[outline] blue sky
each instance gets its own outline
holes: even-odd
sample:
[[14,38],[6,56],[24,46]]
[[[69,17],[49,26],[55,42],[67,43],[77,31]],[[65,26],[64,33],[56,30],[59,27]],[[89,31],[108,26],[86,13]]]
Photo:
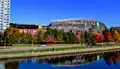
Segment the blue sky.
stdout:
[[11,22],[21,23],[24,24],[24,23],[29,24],[39,24],[46,25],[50,23],[50,20],[64,19],[75,18],[91,18],[96,19],[100,21],[105,23],[108,26],[106,27],[115,26],[120,26],[120,0],[11,0]]

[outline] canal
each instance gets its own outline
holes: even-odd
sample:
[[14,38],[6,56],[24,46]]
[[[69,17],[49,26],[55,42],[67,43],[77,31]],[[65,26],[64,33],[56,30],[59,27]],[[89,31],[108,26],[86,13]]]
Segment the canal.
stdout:
[[120,69],[120,52],[111,52],[102,54],[97,54],[81,55],[70,56],[60,57],[53,58],[47,59],[43,59],[42,57],[42,59],[38,57],[30,58],[26,58],[19,60],[1,60],[0,63],[0,69]]

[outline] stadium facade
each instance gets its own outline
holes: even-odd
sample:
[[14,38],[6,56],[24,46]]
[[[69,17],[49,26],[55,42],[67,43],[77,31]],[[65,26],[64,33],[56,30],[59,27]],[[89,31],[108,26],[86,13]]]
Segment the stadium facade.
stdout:
[[51,21],[49,29],[50,28],[60,30],[64,30],[64,32],[67,32],[71,30],[74,32],[79,31],[83,32],[86,31],[90,30],[90,29],[95,32],[102,32],[105,28],[106,27],[104,23],[96,20],[94,19],[66,19],[64,20],[55,20]]

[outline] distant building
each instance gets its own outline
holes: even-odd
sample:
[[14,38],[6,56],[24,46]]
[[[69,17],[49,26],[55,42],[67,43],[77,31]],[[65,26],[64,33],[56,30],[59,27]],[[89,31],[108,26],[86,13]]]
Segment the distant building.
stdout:
[[120,27],[115,27],[119,30],[120,30]]
[[4,32],[5,29],[8,28],[10,21],[10,0],[0,0],[0,32]]
[[20,31],[20,33],[31,34],[37,34],[38,33],[37,30],[43,26],[37,25],[26,24],[22,24],[10,23],[10,27],[14,27],[19,29]]
[[50,22],[50,24],[46,26],[42,26],[42,28],[50,28],[52,24]]
[[64,30],[64,32],[67,32],[71,30],[74,32],[79,31],[83,32],[86,31],[90,30],[90,29],[94,31],[95,32],[100,32],[104,30],[105,28],[105,24],[99,21],[92,19],[67,19],[63,20],[55,20],[51,21],[49,29],[50,28],[60,30]]
[[41,27],[42,29],[42,25],[38,25],[40,29]]

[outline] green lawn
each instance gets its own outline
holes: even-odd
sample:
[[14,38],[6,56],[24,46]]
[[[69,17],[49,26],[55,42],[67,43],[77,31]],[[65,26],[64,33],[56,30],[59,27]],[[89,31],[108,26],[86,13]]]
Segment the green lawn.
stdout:
[[[32,46],[32,44],[12,44],[12,46],[0,46],[0,49],[9,49],[13,47],[25,47]],[[33,46],[40,46],[40,44],[33,44]],[[5,47],[7,48],[4,48]]]
[[41,52],[52,51],[58,51],[61,50],[59,51],[66,50],[79,49],[83,47],[71,47],[69,48],[54,48],[55,49],[53,50],[53,47],[52,49],[41,49],[33,50],[29,50],[17,51],[10,51],[4,52],[0,52],[0,54],[15,54],[19,53],[17,54],[21,53],[32,52]]
[[80,44],[48,44],[48,46],[83,46]]
[[[83,49],[83,47],[68,47],[66,48],[51,48],[49,49],[45,48],[47,49],[42,49],[30,50],[26,50],[14,51],[1,52],[0,53],[1,54],[16,54],[25,53],[28,52],[26,53],[30,52],[28,53],[33,52],[37,52],[35,53],[40,52],[55,51],[59,51],[68,50],[79,49]],[[101,48],[101,46],[94,46],[96,47],[92,47],[95,48]],[[106,47],[108,47],[107,45]],[[54,50],[53,51],[53,49],[54,49]]]
[[[14,46],[21,46],[19,47],[24,46],[32,46],[32,44],[11,44]],[[33,46],[40,46],[40,44],[33,44]]]
[[1,45],[0,49],[9,49],[13,47],[10,46],[6,47],[2,46]]
[[[48,44],[48,46],[83,46],[80,44]],[[13,46],[19,47],[26,46],[32,46],[32,44],[13,44]],[[40,44],[33,44],[33,46],[40,46]]]

